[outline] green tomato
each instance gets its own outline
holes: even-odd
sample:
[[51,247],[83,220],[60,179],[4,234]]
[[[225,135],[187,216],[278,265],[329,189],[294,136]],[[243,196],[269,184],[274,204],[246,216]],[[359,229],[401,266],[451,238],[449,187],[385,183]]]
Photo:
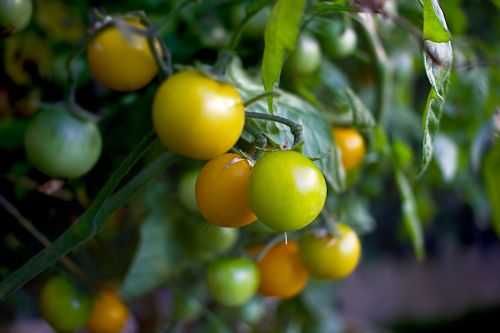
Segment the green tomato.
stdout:
[[195,190],[196,182],[200,169],[195,169],[184,172],[181,176],[178,185],[178,196],[181,204],[187,209],[193,212],[198,212],[198,209],[196,201],[196,194]]
[[191,230],[193,238],[192,245],[195,251],[195,255],[201,259],[209,259],[215,255],[224,253],[228,251],[233,247],[237,240],[239,235],[238,229],[234,228],[229,228],[216,226],[204,221],[194,221],[193,226]]
[[227,306],[237,306],[245,303],[256,293],[259,283],[259,271],[256,264],[250,259],[244,258],[226,257],[217,260],[209,265],[207,273],[207,283],[208,289],[216,301]]
[[293,231],[304,227],[309,224],[319,215],[326,201],[327,189],[325,180],[320,170],[313,162],[303,155],[294,151],[274,151],[266,154],[257,161],[250,175],[249,193],[250,205],[258,219],[269,228],[279,231]]
[[66,333],[73,332],[84,326],[90,318],[92,313],[92,302],[91,298],[79,292],[75,286],[66,278],[62,276],[53,276],[43,285],[39,298],[39,308],[43,317],[57,332]]
[[321,51],[320,46],[315,37],[307,33],[302,33],[298,39],[295,49],[290,54],[287,60],[285,70],[293,74],[304,75],[310,74],[316,71],[319,67],[321,63]]
[[4,31],[8,33],[13,33],[24,29],[29,23],[32,15],[33,9],[33,5],[31,0],[0,0],[0,32]]
[[182,294],[178,294],[174,296],[173,305],[173,314],[176,319],[183,321],[189,321],[194,319],[198,317],[202,314],[203,310],[203,305],[200,300],[195,297],[187,295]]
[[59,178],[76,178],[85,174],[90,171],[97,161],[101,153],[102,143],[100,132],[94,123],[82,120],[62,110],[44,110],[37,113],[28,125],[25,136],[25,145],[28,161],[35,167],[49,176]]
[[351,27],[346,27],[342,28],[342,26],[336,22],[330,22],[324,26],[321,40],[321,44],[326,54],[332,58],[337,58],[346,57],[350,55],[355,51],[357,44],[357,36],[355,30]]

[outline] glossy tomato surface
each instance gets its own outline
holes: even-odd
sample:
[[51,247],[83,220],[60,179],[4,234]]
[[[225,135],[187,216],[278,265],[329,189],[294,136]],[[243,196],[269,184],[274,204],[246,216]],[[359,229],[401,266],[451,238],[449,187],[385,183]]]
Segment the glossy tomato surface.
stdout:
[[245,119],[243,102],[239,93],[233,86],[213,79],[198,71],[192,70],[186,70],[175,74],[162,83],[155,96],[153,103],[153,121],[154,127],[163,144],[168,148],[181,155],[195,159],[211,159],[223,154],[231,149],[241,135]]
[[320,213],[326,200],[327,190],[325,179],[319,168],[313,162],[303,155],[294,151],[275,151],[267,153],[257,161],[250,175],[249,191],[250,205],[259,220],[269,228],[280,231],[290,231],[300,229],[311,223]]
[[247,225],[256,220],[256,216],[250,207],[248,195],[249,178],[251,170],[249,161],[242,158],[239,154],[226,153],[211,160],[203,167],[196,182],[196,199],[199,211],[210,223],[220,226],[227,227],[239,227]]
[[[132,91],[143,87],[149,83],[158,73],[158,67],[146,38],[132,31],[121,31],[116,27],[112,26],[107,28],[96,36],[87,49],[87,58],[91,73],[95,79],[108,88],[119,91]],[[145,29],[143,25],[135,21],[130,21],[127,23],[136,28]]]
[[362,135],[355,129],[351,128],[335,127],[332,130],[332,135],[341,153],[342,157],[342,163],[346,171],[349,171],[354,169],[361,164],[364,158],[366,149],[364,139]]
[[87,327],[90,333],[119,333],[124,328],[128,318],[128,309],[120,297],[114,292],[110,290],[102,290],[94,297],[92,315],[87,325]]
[[301,259],[310,274],[315,277],[325,279],[341,279],[351,274],[358,264],[361,254],[361,244],[358,236],[348,225],[338,223],[337,228],[338,236],[329,235],[325,229],[321,232],[303,234],[299,241],[300,253]]
[[0,32],[4,31],[13,33],[22,30],[29,24],[33,11],[33,7],[32,0],[0,0]]

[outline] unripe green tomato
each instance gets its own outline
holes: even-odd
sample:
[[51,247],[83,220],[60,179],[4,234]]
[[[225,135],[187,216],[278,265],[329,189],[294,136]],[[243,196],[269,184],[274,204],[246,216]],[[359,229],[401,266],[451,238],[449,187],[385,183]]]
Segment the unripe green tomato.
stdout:
[[75,286],[66,278],[62,276],[54,276],[47,281],[42,288],[39,298],[39,309],[44,319],[59,333],[68,333],[76,331],[85,325],[90,318],[92,313],[92,302],[90,297],[79,292]]
[[344,28],[336,22],[330,22],[324,26],[321,40],[321,44],[325,52],[329,57],[333,58],[337,58],[346,57],[350,55],[355,51],[357,44],[357,35],[354,29],[349,26]]
[[101,153],[102,141],[100,133],[97,127],[94,123],[82,120],[73,115],[61,110],[42,110],[35,115],[31,120],[26,130],[25,137],[25,147],[28,161],[35,167],[49,176],[57,178],[76,178],[85,174],[91,170],[97,161]]
[[320,213],[326,201],[327,191],[325,178],[319,168],[309,159],[300,153],[293,151],[273,151],[265,154],[257,161],[250,175],[249,188],[250,205],[258,219],[269,228],[279,231],[293,231],[304,227],[313,221]]
[[0,0],[0,32],[4,31],[13,33],[22,30],[29,24],[33,10],[33,5],[31,0]]
[[195,169],[184,172],[181,176],[178,185],[178,196],[181,204],[187,209],[193,212],[198,212],[196,200],[196,195],[195,191],[196,181],[200,171],[200,169]]
[[316,71],[319,67],[321,63],[321,49],[319,44],[315,37],[308,33],[304,33],[299,36],[295,49],[290,53],[285,66],[285,70],[293,74],[304,75],[310,74]]
[[250,259],[246,258],[226,257],[217,260],[209,265],[207,273],[207,283],[208,289],[216,301],[227,306],[235,306],[245,304],[255,294],[259,285],[259,271],[256,264]]
[[218,254],[224,253],[228,251],[233,247],[237,240],[239,235],[238,229],[221,227],[213,225],[205,221],[194,221],[192,231],[193,240],[192,247],[194,248],[196,256],[202,259],[209,259]]
[[202,314],[203,310],[203,306],[200,301],[195,297],[187,295],[182,294],[178,294],[174,296],[173,305],[173,314],[176,319],[183,321],[189,321],[194,319],[198,317]]

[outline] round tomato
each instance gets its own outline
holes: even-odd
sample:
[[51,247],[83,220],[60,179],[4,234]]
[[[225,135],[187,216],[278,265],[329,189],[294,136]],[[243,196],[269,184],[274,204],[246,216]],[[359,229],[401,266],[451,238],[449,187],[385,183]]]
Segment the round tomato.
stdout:
[[309,233],[302,235],[299,241],[300,255],[302,261],[306,268],[312,276],[324,279],[341,279],[351,274],[359,262],[361,251],[361,244],[358,236],[349,226],[338,223],[337,228],[338,236],[331,236],[324,230],[314,233]]
[[[280,298],[289,298],[295,296],[303,290],[307,283],[309,275],[307,271],[300,260],[298,245],[294,242],[289,240],[288,243],[282,242],[276,244],[267,251],[257,263],[259,269],[260,275],[259,293],[265,296],[274,296]],[[255,255],[262,249],[263,245],[259,245],[251,249],[251,253]]]
[[25,147],[28,160],[32,165],[44,173],[52,177],[61,178],[76,178],[85,174],[90,171],[97,161],[101,153],[102,143],[100,132],[95,124],[91,122],[82,120],[67,112],[60,110],[44,110],[37,113],[30,122],[26,130],[25,137]]
[[197,208],[195,189],[196,183],[200,170],[198,169],[195,169],[184,172],[181,176],[178,185],[178,189],[177,191],[180,202],[183,206],[185,208],[193,212],[198,212],[198,206]]
[[334,58],[346,57],[350,55],[355,51],[357,44],[357,36],[355,30],[351,27],[344,27],[336,22],[330,22],[323,27],[322,42],[323,49],[324,49],[326,54],[331,57]]
[[238,229],[215,226],[204,221],[193,221],[193,226],[190,230],[193,242],[189,245],[194,251],[196,256],[202,259],[210,259],[215,255],[224,253],[230,250],[235,245],[239,235]]
[[154,127],[163,144],[168,148],[181,155],[196,159],[210,159],[218,156],[228,151],[236,142],[242,133],[245,118],[243,101],[237,90],[231,85],[213,80],[199,71],[187,70],[173,75],[162,84],[156,93],[153,103],[153,121]]
[[259,284],[259,271],[256,265],[251,259],[243,258],[228,257],[226,258],[221,258],[209,265],[207,273],[207,283],[208,289],[216,301],[224,305],[231,306],[235,306],[243,304],[249,300],[256,292]]
[[320,46],[315,37],[307,33],[302,33],[298,39],[295,49],[290,54],[287,60],[285,69],[293,73],[301,75],[310,74],[316,71],[320,67],[321,61],[321,51]]
[[179,294],[175,294],[172,305],[172,313],[175,319],[183,321],[189,321],[194,319],[202,315],[204,309],[202,304],[198,298],[191,296],[178,293]]
[[101,290],[94,299],[92,315],[87,325],[87,327],[90,333],[120,333],[125,326],[129,315],[127,307],[121,299],[115,292],[108,290]]
[[334,127],[332,130],[332,136],[341,153],[342,160],[342,164],[347,172],[357,167],[362,161],[364,157],[365,153],[365,143],[363,137],[357,130],[350,128]]
[[92,312],[92,303],[90,298],[79,292],[75,286],[66,278],[62,276],[53,276],[43,286],[39,298],[39,309],[44,319],[58,332],[66,333],[73,332],[83,327],[90,317]]
[[264,224],[272,229],[279,231],[292,231],[304,227],[313,221],[320,213],[325,203],[327,192],[326,182],[320,170],[313,162],[303,155],[294,151],[276,151],[267,153],[257,161],[250,175],[249,188],[250,205],[259,220]]
[[209,161],[202,169],[196,182],[196,199],[200,213],[211,223],[219,226],[230,227],[239,227],[247,225],[256,220],[256,217],[250,207],[248,195],[248,186],[251,168],[248,161],[242,158],[237,154],[228,153],[219,156]]
[[30,21],[32,15],[33,9],[33,5],[31,0],[0,0],[0,33],[4,31],[8,33],[10,32],[13,33],[22,30],[27,26]]
[[[148,44],[146,37],[130,32],[130,35],[126,35],[116,27],[112,26],[99,33],[90,44],[87,50],[87,57],[91,73],[95,79],[108,88],[119,91],[129,91],[136,90],[145,86],[158,74],[158,67],[153,54]],[[128,21],[128,24],[137,28],[146,29],[143,25],[135,21]],[[155,47],[159,48],[158,43]]]

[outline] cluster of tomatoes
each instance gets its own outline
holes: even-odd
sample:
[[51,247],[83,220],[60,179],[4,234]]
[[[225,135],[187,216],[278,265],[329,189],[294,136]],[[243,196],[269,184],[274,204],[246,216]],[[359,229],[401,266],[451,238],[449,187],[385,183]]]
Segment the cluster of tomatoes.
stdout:
[[49,324],[58,332],[73,332],[85,326],[90,333],[117,333],[122,331],[126,324],[129,314],[128,308],[116,292],[109,289],[102,289],[92,298],[85,293],[81,291],[66,277],[62,275],[55,275],[48,279],[43,286],[39,296],[39,307],[42,315]]
[[[160,85],[153,100],[152,117],[155,130],[165,147],[184,157],[208,161],[197,176],[195,188],[196,206],[203,217],[216,227],[239,228],[258,220],[271,229],[282,232],[294,231],[306,227],[316,219],[323,209],[327,195],[327,186],[321,170],[307,157],[295,150],[271,150],[265,152],[254,162],[238,154],[228,152],[240,138],[245,124],[245,106],[236,88],[195,69],[186,69],[172,75]],[[338,224],[331,233],[323,230],[302,232],[297,241],[291,240],[251,246],[244,256],[218,258],[209,265],[207,272],[207,286],[215,300],[225,305],[239,305],[245,303],[257,292],[266,296],[289,298],[299,293],[305,286],[310,276],[325,279],[341,279],[350,274],[359,262],[361,244],[356,234],[348,225]],[[62,178],[77,178],[90,171],[100,157],[102,142],[96,123],[63,110],[44,110],[37,113],[27,128],[25,143],[28,160],[38,169],[51,177]],[[159,66],[145,36],[133,31],[147,29],[140,22],[128,20],[131,30],[126,36],[117,25],[110,25],[98,32],[86,49],[89,68],[95,79],[108,88],[122,92],[137,90],[150,83],[159,71]],[[129,312],[115,292],[102,291],[95,297],[93,309],[88,298],[79,293],[67,279],[57,276],[47,282],[40,295],[40,306],[43,315],[53,327],[62,332],[72,331],[86,324],[91,332],[119,332],[125,324]],[[344,168],[349,171],[360,164],[364,155],[364,142],[362,136],[354,129],[334,128],[331,133],[342,154]],[[58,314],[68,307],[75,309],[75,316],[62,317]],[[155,56],[161,55],[163,51],[158,43]]]

